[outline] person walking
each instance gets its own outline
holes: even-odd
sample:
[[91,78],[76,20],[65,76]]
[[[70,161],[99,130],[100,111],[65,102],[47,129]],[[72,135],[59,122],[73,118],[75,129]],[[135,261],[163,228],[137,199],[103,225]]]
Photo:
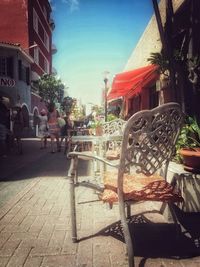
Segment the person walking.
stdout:
[[59,136],[60,138],[60,128],[58,124],[58,119],[60,116],[58,111],[56,110],[54,102],[49,104],[48,113],[48,120],[49,132],[51,140],[51,153],[55,153],[55,139],[56,141],[57,150],[58,152],[62,151],[60,149]]
[[8,128],[7,126],[9,122],[9,111],[6,106],[5,106],[3,102],[3,98],[1,96],[0,101],[0,154],[3,158],[7,157],[6,140],[8,133]]
[[48,129],[48,122],[47,113],[45,109],[43,109],[40,111],[39,120],[38,136],[41,140],[41,144],[40,149],[45,149],[47,146]]
[[24,126],[24,122],[23,118],[22,109],[20,104],[17,104],[17,105],[13,107],[12,116],[11,118],[13,122],[13,135],[15,140],[16,138],[17,146],[17,151],[19,154],[23,154],[22,146],[22,142],[21,139]]
[[62,146],[62,143],[65,138],[65,145],[64,154],[66,154],[67,147],[69,143],[71,134],[70,130],[74,129],[73,128],[73,124],[74,124],[72,120],[71,119],[71,114],[68,112],[66,112],[65,116],[63,118],[65,122],[65,123],[61,128],[61,135],[60,146]]

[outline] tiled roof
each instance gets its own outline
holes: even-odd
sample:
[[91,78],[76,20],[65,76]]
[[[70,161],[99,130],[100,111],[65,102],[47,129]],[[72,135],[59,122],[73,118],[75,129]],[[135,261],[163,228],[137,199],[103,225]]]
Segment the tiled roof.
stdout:
[[21,47],[20,43],[15,43],[5,42],[0,40],[0,48],[1,46],[5,48],[19,50],[27,59],[28,57],[28,60],[32,63],[34,62],[33,58]]
[[1,41],[0,40],[0,44],[6,45],[10,45],[18,47],[20,46],[20,43],[12,43]]

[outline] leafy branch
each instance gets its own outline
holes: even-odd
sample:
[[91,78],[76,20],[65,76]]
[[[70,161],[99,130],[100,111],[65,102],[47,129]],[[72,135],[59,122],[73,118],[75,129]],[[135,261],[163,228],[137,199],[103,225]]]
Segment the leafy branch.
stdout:
[[39,94],[42,98],[47,104],[59,102],[62,94],[63,88],[64,90],[64,85],[61,80],[56,77],[56,76],[49,74],[44,74],[37,82],[38,84]]

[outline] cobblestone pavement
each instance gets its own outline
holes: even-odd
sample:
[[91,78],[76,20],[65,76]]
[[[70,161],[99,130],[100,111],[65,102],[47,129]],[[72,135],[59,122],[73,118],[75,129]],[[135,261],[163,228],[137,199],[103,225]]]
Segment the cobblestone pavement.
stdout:
[[[2,200],[0,210],[0,267],[40,267],[119,267],[117,266],[127,267],[127,260],[125,250],[125,245],[115,236],[111,238],[111,230],[92,237],[89,235],[94,235],[107,226],[117,222],[119,218],[117,205],[111,211],[107,205],[97,201],[97,196],[94,191],[82,188],[77,190],[77,196],[79,204],[77,208],[78,220],[78,231],[79,237],[83,239],[75,244],[71,242],[69,200],[69,187],[66,172],[69,163],[62,153],[58,153],[51,155],[48,150],[40,152],[36,141],[26,141],[25,148],[25,154],[21,159],[17,156],[4,160],[4,170],[0,185],[0,192],[5,196],[6,200]],[[163,216],[156,217],[154,213],[147,213],[146,218],[154,222],[153,227],[145,230],[145,224],[141,228],[136,226],[138,243],[136,244],[142,248],[137,250],[136,263],[136,267],[166,267],[170,266],[183,267],[185,266],[194,267],[200,266],[200,255],[187,237],[184,237],[177,247],[173,242],[174,238],[173,232],[167,231],[162,228],[160,222],[167,227]],[[174,252],[173,255],[183,252],[180,259],[173,259],[168,256],[163,257],[162,253],[168,251],[173,248]],[[86,171],[87,167],[83,161],[80,168],[80,172]],[[146,230],[152,230],[152,234],[148,240]],[[152,206],[146,206],[142,208],[152,208]],[[93,202],[88,201],[92,196]],[[13,183],[18,188],[14,189]],[[9,190],[13,190],[11,195]],[[7,199],[6,194],[10,194]],[[137,210],[141,211],[140,206]]]

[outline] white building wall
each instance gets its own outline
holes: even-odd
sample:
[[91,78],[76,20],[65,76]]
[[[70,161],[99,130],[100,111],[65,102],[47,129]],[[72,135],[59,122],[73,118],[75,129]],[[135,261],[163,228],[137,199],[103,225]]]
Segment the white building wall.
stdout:
[[[161,48],[161,42],[159,33],[156,20],[155,15],[153,15],[139,41],[133,51],[123,71],[127,71],[142,67],[148,65],[149,63],[147,60],[153,52],[160,52]],[[166,16],[165,11],[165,0],[161,0],[159,4],[159,8],[163,24],[165,21]],[[184,1],[185,0],[173,0],[173,4],[174,12],[179,8]]]

